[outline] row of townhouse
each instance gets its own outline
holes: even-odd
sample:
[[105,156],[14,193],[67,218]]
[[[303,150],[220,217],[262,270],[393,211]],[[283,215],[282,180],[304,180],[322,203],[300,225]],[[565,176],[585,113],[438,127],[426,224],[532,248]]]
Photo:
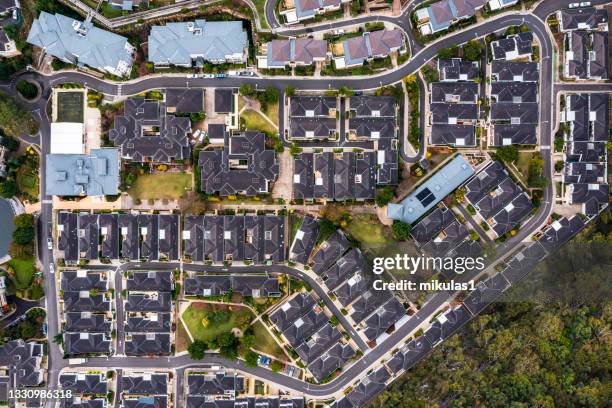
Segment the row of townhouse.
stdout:
[[57,216],[57,244],[58,256],[68,263],[77,263],[81,259],[91,261],[100,259],[105,261],[120,260],[176,261],[181,259],[180,246],[183,252],[183,259],[195,262],[207,261],[216,263],[246,261],[258,264],[271,263],[281,263],[285,261],[285,217],[273,215],[208,215],[204,216],[186,215],[182,218],[177,214],[87,213],[59,212]]

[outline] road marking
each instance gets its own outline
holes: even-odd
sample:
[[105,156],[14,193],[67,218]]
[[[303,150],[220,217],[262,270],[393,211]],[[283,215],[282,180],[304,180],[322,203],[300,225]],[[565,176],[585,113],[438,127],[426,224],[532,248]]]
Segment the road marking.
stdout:
[[42,204],[52,204],[53,201],[48,199],[46,200],[42,200]]

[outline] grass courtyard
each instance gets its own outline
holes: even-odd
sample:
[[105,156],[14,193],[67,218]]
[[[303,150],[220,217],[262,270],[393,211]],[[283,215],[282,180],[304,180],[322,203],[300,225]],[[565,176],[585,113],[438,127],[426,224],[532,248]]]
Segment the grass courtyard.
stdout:
[[268,332],[261,321],[257,321],[252,326],[254,335],[257,340],[255,346],[252,348],[255,350],[265,354],[270,355],[282,360],[286,360],[287,358],[286,354],[269,332]]
[[185,173],[155,173],[151,174],[143,174],[138,176],[128,192],[133,199],[147,200],[150,199],[179,199],[188,191],[192,190],[192,175]]
[[13,276],[13,280],[17,289],[25,289],[29,287],[32,283],[34,276],[36,272],[36,268],[34,262],[34,258],[13,258],[8,262],[9,270],[12,269],[14,273]]
[[240,114],[240,118],[247,130],[259,130],[265,133],[270,135],[274,135],[278,134],[278,130],[269,122],[263,117],[261,113],[250,109],[246,109]]
[[[186,328],[195,340],[200,340],[205,342],[209,342],[223,333],[231,331],[236,327],[244,331],[254,316],[247,308],[242,307],[211,303],[201,302],[194,302],[182,313],[182,318],[186,325]],[[213,318],[213,315],[218,316],[218,319]]]

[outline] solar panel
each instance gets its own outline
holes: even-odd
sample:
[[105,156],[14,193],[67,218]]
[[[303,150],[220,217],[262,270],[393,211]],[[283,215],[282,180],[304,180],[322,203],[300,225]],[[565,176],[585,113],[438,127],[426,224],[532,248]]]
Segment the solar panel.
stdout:
[[421,201],[422,205],[425,207],[426,207],[430,204],[435,201],[435,196],[432,194],[430,194],[422,200]]
[[425,187],[423,190],[416,195],[417,199],[421,200],[422,202],[424,198],[431,194],[431,190],[430,192],[429,188]]

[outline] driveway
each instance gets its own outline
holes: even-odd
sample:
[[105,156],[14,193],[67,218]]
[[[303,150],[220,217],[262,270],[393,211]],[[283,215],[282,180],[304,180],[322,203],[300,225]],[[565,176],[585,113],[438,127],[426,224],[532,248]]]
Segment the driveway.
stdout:
[[282,198],[288,202],[292,197],[292,174],[293,170],[292,161],[292,156],[288,149],[285,149],[283,153],[277,156],[279,160],[279,175],[274,185],[272,192],[272,197],[276,199]]

